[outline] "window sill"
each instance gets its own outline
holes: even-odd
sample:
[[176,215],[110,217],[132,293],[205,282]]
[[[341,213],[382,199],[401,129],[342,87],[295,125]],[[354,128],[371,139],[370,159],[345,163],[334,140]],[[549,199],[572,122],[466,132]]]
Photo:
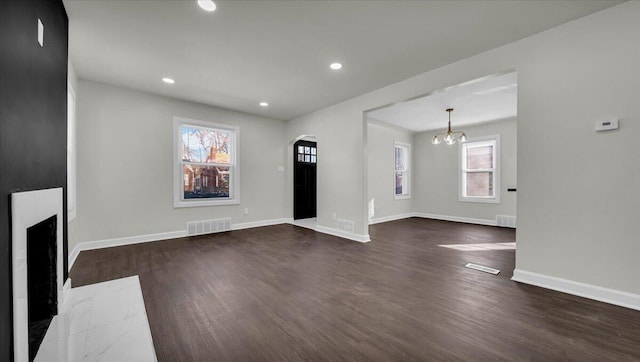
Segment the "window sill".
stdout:
[[228,199],[224,200],[214,200],[186,201],[174,201],[174,208],[202,207],[211,206],[234,205],[240,204],[240,199]]
[[411,199],[411,195],[394,195],[394,200],[400,200]]
[[482,203],[492,203],[496,204],[501,202],[499,198],[479,198],[463,197],[459,197],[459,201],[462,202]]

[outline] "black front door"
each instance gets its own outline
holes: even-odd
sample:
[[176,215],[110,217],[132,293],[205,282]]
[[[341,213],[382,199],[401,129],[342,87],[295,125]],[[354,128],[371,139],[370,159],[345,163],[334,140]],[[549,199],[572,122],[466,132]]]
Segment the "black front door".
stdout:
[[294,144],[294,219],[300,219],[316,217],[316,183],[317,147],[315,142],[301,140]]

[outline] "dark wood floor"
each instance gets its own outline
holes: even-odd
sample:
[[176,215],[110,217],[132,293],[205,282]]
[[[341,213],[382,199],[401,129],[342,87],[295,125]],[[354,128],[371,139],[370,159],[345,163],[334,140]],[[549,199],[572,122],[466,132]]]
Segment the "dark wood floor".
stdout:
[[[371,226],[371,243],[361,244],[290,225],[280,225],[191,238],[186,238],[82,252],[71,271],[72,285],[77,286],[139,274],[157,355],[160,361],[262,360],[578,360],[640,360],[640,312],[510,281],[516,255],[513,250],[489,251],[459,251],[436,246],[440,244],[512,242],[515,238],[514,230],[433,220],[413,218]],[[497,268],[503,271],[496,276],[463,267],[468,261]]]

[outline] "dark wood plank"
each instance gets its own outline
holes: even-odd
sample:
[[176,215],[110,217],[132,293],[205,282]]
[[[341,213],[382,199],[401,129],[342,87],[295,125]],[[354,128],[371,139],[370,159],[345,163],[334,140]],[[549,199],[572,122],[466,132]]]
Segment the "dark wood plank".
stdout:
[[[82,252],[71,271],[72,285],[77,286],[138,274],[140,278],[157,355],[160,361],[255,360],[640,360],[640,312],[510,281],[516,255],[513,250],[481,251],[462,251],[444,248],[437,245],[515,241],[515,230],[424,219],[413,218],[371,226],[372,243],[361,244],[290,225],[281,225],[217,234]],[[497,276],[463,268],[468,261],[501,269]]]

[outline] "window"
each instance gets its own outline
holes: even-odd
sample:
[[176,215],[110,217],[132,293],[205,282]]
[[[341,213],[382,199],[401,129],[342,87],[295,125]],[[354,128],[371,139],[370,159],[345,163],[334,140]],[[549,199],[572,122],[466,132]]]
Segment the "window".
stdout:
[[174,123],[175,163],[174,207],[208,206],[213,205],[239,204],[239,180],[238,147],[239,131],[237,127],[175,117]]
[[395,145],[395,199],[403,199],[410,198],[410,186],[411,154],[411,145],[406,143],[396,142]]
[[460,144],[461,155],[460,166],[460,192],[459,201],[480,202],[499,203],[499,136],[493,136]]
[[297,153],[297,162],[311,163],[315,164],[317,161],[317,152],[316,147],[308,146],[298,146]]

